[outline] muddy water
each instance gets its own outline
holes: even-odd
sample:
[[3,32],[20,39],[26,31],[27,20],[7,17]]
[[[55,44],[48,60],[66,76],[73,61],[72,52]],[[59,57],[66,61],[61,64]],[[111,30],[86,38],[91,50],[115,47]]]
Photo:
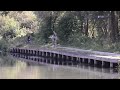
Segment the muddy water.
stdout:
[[[39,65],[37,62],[33,62],[33,60],[27,60],[23,58],[14,57],[10,56],[8,57],[12,58],[15,62],[16,60],[19,62],[15,64],[17,65],[11,66],[1,66],[0,69],[0,79],[119,79],[120,76],[118,72],[114,72],[114,70],[112,69],[103,69],[89,66],[83,65],[57,65],[41,63],[39,61]],[[0,58],[0,59],[4,59],[2,58]]]

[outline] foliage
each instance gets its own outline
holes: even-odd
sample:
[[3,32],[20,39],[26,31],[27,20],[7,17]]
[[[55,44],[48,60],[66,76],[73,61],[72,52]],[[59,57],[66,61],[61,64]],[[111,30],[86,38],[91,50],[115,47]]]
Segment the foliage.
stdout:
[[[53,31],[57,33],[58,39],[58,44],[62,46],[71,47],[75,47],[83,49],[89,49],[98,51],[102,51],[115,52],[120,53],[120,11],[0,11],[0,53],[1,51],[3,52],[7,51],[10,47],[26,47],[30,45],[33,45],[34,47],[47,46],[49,47],[51,45],[51,41],[49,38],[53,33]],[[1,61],[0,59],[0,64],[2,63],[6,64],[7,63],[13,64],[16,63],[9,60]],[[31,35],[31,43],[27,44],[27,37]]]
[[79,33],[78,29],[79,31],[79,28],[78,23],[75,17],[71,15],[64,17],[60,20],[62,21],[59,21],[58,26],[56,30],[58,37],[61,43],[65,43],[63,42],[67,43],[68,39],[70,36],[71,35],[73,34],[71,33],[78,32]]
[[48,43],[49,42],[49,38],[51,34],[52,36],[53,32],[51,28],[51,17],[46,17],[44,20],[44,22],[41,28],[39,29],[41,29],[39,33],[40,33],[40,35],[43,40],[43,42]]
[[[6,46],[6,48],[8,43],[9,45],[8,46],[15,45],[19,46],[20,45],[24,45],[26,44],[27,36],[32,35],[31,36],[32,44],[37,45],[35,44],[42,45],[43,45],[51,43],[51,41],[48,37],[53,34],[54,30],[57,34],[58,38],[58,42],[60,45],[64,45],[77,47],[85,49],[90,49],[102,51],[119,51],[119,45],[120,39],[119,41],[120,23],[119,21],[120,17],[120,12],[118,11],[0,11],[0,41],[1,45],[0,47]],[[31,33],[35,34],[31,35]]]
[[5,39],[13,38],[16,37],[16,34],[19,29],[19,23],[13,18],[8,17],[10,16],[0,16],[0,32],[1,36]]
[[8,42],[6,40],[2,39],[0,41],[0,52],[2,49],[3,52],[7,50],[8,48]]

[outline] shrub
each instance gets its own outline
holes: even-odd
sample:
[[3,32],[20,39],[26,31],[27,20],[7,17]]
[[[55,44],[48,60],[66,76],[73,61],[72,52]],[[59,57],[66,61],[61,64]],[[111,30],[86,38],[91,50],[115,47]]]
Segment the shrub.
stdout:
[[39,27],[38,26],[38,22],[37,17],[34,13],[33,11],[21,11],[23,12],[17,11],[12,11],[8,14],[11,18],[12,17],[19,22],[20,28],[28,28],[25,30],[29,30],[33,32],[37,32],[37,31]]
[[0,41],[0,50],[4,52],[5,51],[8,49],[8,42],[6,40],[2,39]]
[[10,16],[0,16],[0,33],[3,38],[8,39],[15,37],[16,37],[16,34],[19,29],[19,23],[13,18],[8,17]]

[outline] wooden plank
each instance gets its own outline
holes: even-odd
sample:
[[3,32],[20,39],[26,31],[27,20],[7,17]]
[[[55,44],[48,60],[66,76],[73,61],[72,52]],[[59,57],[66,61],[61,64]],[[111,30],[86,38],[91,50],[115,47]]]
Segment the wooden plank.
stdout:
[[[114,63],[118,63],[120,59],[120,54],[111,53],[105,52],[101,52],[95,51],[85,50],[77,49],[61,47],[55,49],[53,48],[54,49],[49,48],[51,49],[47,48],[34,48],[34,47],[31,49],[30,50],[34,50],[38,51],[47,52],[53,53],[60,54],[73,57],[85,58],[97,60],[110,62]],[[28,49],[29,50],[29,48],[19,48],[22,49]]]

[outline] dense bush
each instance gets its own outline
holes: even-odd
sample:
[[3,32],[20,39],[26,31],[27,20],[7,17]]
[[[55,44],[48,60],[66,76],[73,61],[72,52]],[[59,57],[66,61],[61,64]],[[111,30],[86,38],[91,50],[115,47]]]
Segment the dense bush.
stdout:
[[17,31],[19,31],[19,23],[13,18],[8,17],[10,16],[0,16],[0,34],[4,39],[8,39],[16,37]]
[[38,23],[39,25],[37,18],[37,17],[34,13],[33,11],[21,11],[23,12],[17,11],[12,11],[8,14],[11,18],[12,17],[19,22],[20,28],[25,28],[30,31],[33,32],[37,32],[37,30],[39,26]]
[[[2,12],[1,10],[0,21],[0,39],[2,39],[1,44],[0,48],[1,46],[1,50],[5,43],[4,42],[4,40],[5,40],[7,44],[10,44],[14,42],[15,41],[17,40],[15,40],[16,38],[19,42],[19,39],[17,38],[24,37],[28,34],[31,33],[36,33],[38,29],[39,25],[37,24],[39,24],[37,20],[37,18],[33,11],[11,11],[5,15],[4,13],[3,15],[4,11]],[[9,45],[7,45],[9,46],[11,45]]]
[[4,51],[3,52],[7,51],[9,45],[7,41],[3,39],[1,39],[0,42],[0,51]]
[[77,19],[72,15],[68,15],[68,16],[62,18],[59,22],[57,26],[56,30],[60,43],[68,43],[69,37],[73,35],[75,32],[79,33],[78,29],[79,31],[79,23]]
[[47,17],[44,19],[44,23],[43,23],[41,28],[40,29],[39,34],[41,39],[44,39],[42,41],[45,43],[49,43],[50,38],[49,40],[50,35],[54,34],[53,33],[51,25],[51,17]]

